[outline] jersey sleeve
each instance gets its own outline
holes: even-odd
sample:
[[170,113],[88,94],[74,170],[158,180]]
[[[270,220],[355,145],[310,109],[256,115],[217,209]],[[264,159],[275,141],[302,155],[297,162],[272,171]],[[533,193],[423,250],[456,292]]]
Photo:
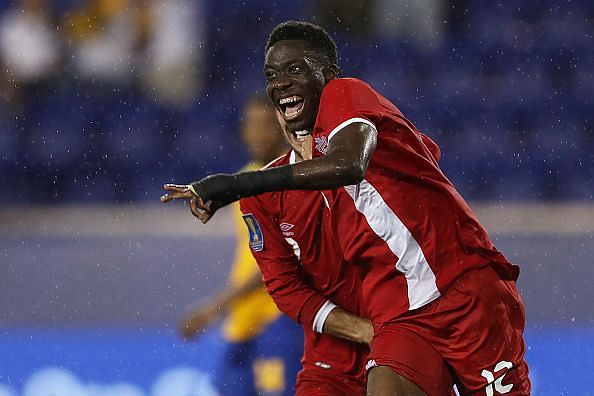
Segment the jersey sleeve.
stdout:
[[424,145],[427,147],[431,154],[438,163],[441,159],[441,151],[438,145],[428,136],[423,133],[421,133],[421,137]]
[[324,138],[329,142],[336,133],[351,123],[356,122],[360,122],[368,124],[377,130],[376,125],[380,122],[383,115],[383,109],[378,96],[365,82],[356,79],[346,78],[331,81],[325,88],[321,96],[318,117],[316,121],[316,129],[313,137]]
[[259,197],[241,198],[240,206],[249,236],[249,242],[252,253],[262,273],[265,287],[279,309],[289,317],[321,333],[324,321],[334,305],[312,288],[308,282],[308,276],[301,266],[292,248],[281,235],[273,215],[264,209],[263,203],[259,201]]

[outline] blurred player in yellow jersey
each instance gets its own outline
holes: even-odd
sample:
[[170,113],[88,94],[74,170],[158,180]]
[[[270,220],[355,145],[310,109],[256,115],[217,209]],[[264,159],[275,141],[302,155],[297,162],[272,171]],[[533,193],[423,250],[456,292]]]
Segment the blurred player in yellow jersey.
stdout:
[[[300,361],[303,351],[303,331],[299,325],[278,311],[273,301],[264,288],[259,269],[251,253],[239,206],[236,202],[232,207],[235,223],[237,244],[229,281],[229,288],[189,313],[183,322],[182,332],[185,337],[190,338],[200,333],[203,329],[222,315],[226,315],[223,327],[223,337],[228,342],[223,360],[215,373],[215,383],[223,395],[241,396],[246,395],[294,395],[295,377],[300,368]],[[243,170],[257,170],[288,151],[282,133],[269,99],[264,96],[257,96],[248,101],[245,107],[241,128],[241,138],[249,153],[252,160]]]

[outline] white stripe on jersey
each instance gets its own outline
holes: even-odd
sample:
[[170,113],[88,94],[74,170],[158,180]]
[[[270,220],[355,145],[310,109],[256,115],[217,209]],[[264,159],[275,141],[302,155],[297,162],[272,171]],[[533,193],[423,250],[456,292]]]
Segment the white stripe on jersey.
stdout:
[[436,278],[427,261],[418,243],[410,232],[398,217],[385,202],[380,194],[367,180],[363,180],[358,186],[345,186],[344,188],[354,201],[356,209],[364,215],[372,230],[383,240],[397,257],[396,268],[405,275],[408,289],[409,310],[417,309],[438,298],[440,293],[436,285]]
[[377,131],[377,129],[375,125],[370,121],[366,119],[362,118],[352,118],[343,122],[333,129],[328,136],[328,142],[330,142],[334,135],[347,126],[353,123],[357,122],[366,124],[370,126],[375,130]]

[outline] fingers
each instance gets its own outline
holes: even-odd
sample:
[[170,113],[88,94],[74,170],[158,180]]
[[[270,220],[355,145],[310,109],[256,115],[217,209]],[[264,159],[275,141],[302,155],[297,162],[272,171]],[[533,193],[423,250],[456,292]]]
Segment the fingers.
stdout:
[[206,224],[212,218],[212,214],[205,212],[203,215],[201,220],[202,224]]
[[203,218],[202,222],[205,224],[212,218],[217,211],[219,209],[224,206],[226,205],[219,201],[211,201],[209,206],[205,210],[203,213]]
[[175,198],[171,195],[169,194],[165,194],[160,197],[160,201],[164,203],[169,201]]
[[163,203],[167,202],[173,199],[188,199],[193,196],[194,196],[192,192],[188,189],[187,185],[165,184],[164,187],[165,190],[169,191],[169,193],[162,195],[160,199]]
[[209,211],[210,207],[206,205],[202,199],[199,196],[193,195],[193,198],[195,198],[197,207],[201,210],[204,211]]
[[183,192],[179,192],[175,191],[177,192],[173,192],[165,194],[161,196],[160,200],[165,203],[173,199],[189,199],[194,196],[190,191]]
[[188,186],[187,185],[169,184],[165,184],[163,188],[168,191],[177,191],[182,192],[188,190]]
[[313,139],[311,135],[307,135],[302,143],[302,151],[301,149],[302,154],[303,155],[301,155],[304,160],[309,160],[313,158],[312,151],[312,143]]
[[190,205],[190,210],[193,216],[200,220],[204,225],[208,222],[218,208],[218,207],[212,209],[204,203],[202,199],[194,194],[189,188],[188,185],[165,184],[163,189],[170,191],[159,198],[161,202],[165,203],[175,199],[184,199],[189,201]]
[[205,223],[204,217],[206,212],[200,210],[203,208],[198,209],[200,208],[198,206],[198,202],[197,198],[194,197],[190,199],[190,207],[191,213],[203,223]]

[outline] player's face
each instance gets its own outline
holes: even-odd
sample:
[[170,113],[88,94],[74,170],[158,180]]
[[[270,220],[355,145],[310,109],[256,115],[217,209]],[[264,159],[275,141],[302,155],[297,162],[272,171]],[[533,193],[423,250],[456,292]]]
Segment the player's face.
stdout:
[[300,131],[312,131],[317,115],[320,97],[326,82],[322,67],[312,58],[311,51],[308,51],[307,43],[301,40],[283,40],[273,45],[266,54],[264,72],[267,83],[266,90],[274,105],[281,114],[287,125],[287,130],[297,138],[301,135],[294,133]]
[[276,158],[282,149],[283,145],[283,137],[280,131],[280,127],[274,114],[274,110],[271,105],[266,105],[258,103],[253,103],[246,108],[241,130],[242,139],[253,161],[261,163],[267,163]]

